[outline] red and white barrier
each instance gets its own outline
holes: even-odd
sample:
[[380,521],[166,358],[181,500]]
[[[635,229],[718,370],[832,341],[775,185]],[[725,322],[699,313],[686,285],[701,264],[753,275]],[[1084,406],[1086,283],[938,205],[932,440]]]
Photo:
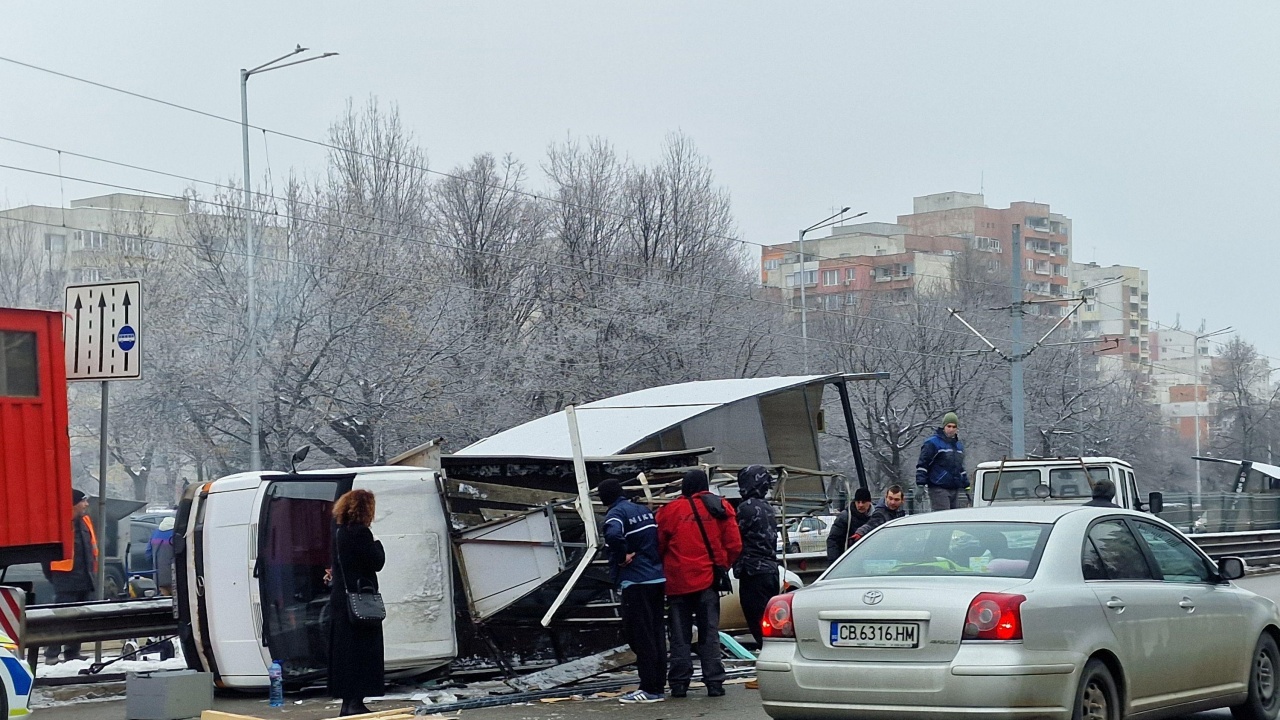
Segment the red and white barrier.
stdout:
[[18,645],[21,650],[25,633],[25,612],[26,592],[19,588],[4,586],[0,586],[0,630]]

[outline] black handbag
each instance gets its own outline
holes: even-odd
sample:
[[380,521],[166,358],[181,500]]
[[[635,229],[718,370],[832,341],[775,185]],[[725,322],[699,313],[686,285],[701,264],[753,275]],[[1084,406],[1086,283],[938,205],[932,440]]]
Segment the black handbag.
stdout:
[[709,537],[702,522],[692,497],[686,496],[691,506],[691,511],[698,526],[713,567],[713,583],[711,588],[721,595],[729,594],[733,592],[729,569],[716,564],[713,550],[709,541]]
[[366,581],[357,581],[356,590],[351,590],[349,586],[349,577],[342,566],[340,550],[335,548],[337,563],[343,575],[347,614],[352,625],[358,627],[372,627],[378,625],[386,619],[386,610],[382,596]]

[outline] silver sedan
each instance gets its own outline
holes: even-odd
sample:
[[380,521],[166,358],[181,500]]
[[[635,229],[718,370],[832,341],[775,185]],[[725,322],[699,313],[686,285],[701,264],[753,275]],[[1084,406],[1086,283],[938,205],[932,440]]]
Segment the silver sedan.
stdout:
[[1094,507],[1020,506],[946,511],[901,519],[877,529],[848,551],[810,587],[772,599],[765,613],[765,641],[756,666],[764,709],[773,718],[1078,718],[1114,720],[1130,716],[1153,718],[1230,706],[1237,720],[1274,720],[1280,712],[1280,615],[1274,602],[1232,584],[1245,570],[1238,557],[1214,562],[1167,523],[1140,512]]

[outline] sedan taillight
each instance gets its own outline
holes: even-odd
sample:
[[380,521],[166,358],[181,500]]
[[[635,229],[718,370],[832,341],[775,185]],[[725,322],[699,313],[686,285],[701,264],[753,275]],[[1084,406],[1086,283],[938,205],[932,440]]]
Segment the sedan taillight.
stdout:
[[1027,599],[1023,595],[999,593],[980,593],[970,603],[962,636],[966,640],[993,640],[1006,641],[1022,639],[1022,626],[1020,614],[1020,605]]
[[785,639],[795,639],[795,629],[792,614],[792,593],[774,596],[766,607],[761,623],[763,638]]

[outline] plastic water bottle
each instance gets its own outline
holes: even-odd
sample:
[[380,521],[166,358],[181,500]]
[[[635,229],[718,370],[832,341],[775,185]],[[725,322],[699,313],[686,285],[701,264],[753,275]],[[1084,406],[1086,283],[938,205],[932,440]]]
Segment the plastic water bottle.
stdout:
[[272,707],[282,707],[284,704],[283,689],[283,672],[281,664],[278,660],[273,660],[269,670],[270,688],[269,705]]

